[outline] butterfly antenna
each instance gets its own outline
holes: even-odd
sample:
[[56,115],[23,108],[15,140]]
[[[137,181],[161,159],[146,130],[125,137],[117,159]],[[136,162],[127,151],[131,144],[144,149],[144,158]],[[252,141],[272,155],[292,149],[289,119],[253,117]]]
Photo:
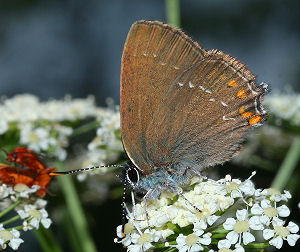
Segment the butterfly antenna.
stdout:
[[125,231],[124,228],[125,230],[126,218],[126,207],[125,203],[126,197],[127,181],[126,176],[126,171],[127,170],[123,169],[123,189],[122,204],[121,202],[122,206],[122,234],[123,238],[125,235]]
[[83,168],[67,171],[62,172],[58,172],[54,171],[55,172],[51,172],[48,174],[52,176],[59,175],[65,175],[81,172],[88,171],[101,168],[116,167],[125,167],[122,165],[104,165],[100,166],[97,166],[85,168]]

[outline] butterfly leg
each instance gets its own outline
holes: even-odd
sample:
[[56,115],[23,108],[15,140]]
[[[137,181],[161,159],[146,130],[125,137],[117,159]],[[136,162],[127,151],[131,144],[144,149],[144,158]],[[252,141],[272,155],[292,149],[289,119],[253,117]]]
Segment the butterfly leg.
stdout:
[[176,193],[181,197],[190,205],[196,210],[199,212],[202,212],[199,208],[190,202],[179,190],[176,190]]
[[144,202],[145,208],[146,217],[148,226],[150,228],[149,216],[148,211],[147,203],[147,199],[151,197],[150,196],[153,192],[151,188],[145,195],[143,198]]

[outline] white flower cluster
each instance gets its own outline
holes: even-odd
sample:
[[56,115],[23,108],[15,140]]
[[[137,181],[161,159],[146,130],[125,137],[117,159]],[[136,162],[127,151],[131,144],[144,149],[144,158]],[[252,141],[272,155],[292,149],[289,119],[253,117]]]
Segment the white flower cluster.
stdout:
[[274,246],[279,249],[285,239],[290,246],[294,246],[299,237],[297,233],[299,229],[295,223],[291,222],[286,225],[282,219],[290,214],[290,210],[283,202],[291,198],[290,193],[286,191],[282,194],[276,190],[272,189],[259,190],[255,188],[250,178],[244,181],[232,179],[228,174],[225,178],[217,181],[194,178],[191,182],[190,190],[183,192],[183,197],[164,192],[158,199],[148,202],[146,207],[143,202],[134,206],[132,211],[127,214],[128,222],[125,226],[123,236],[121,226],[117,226],[117,237],[116,242],[120,242],[131,252],[145,251],[149,249],[168,247],[178,248],[179,252],[208,250],[213,251],[233,251],[244,252],[244,247],[256,241],[255,233],[260,232],[265,240],[265,246]]
[[276,116],[278,120],[281,119],[290,121],[293,125],[300,126],[300,95],[298,94],[291,95],[287,94],[272,94],[274,95],[267,96],[264,101],[264,102],[268,107],[271,113],[272,113]]
[[10,230],[5,229],[1,223],[0,226],[0,247],[5,250],[8,244],[12,249],[16,250],[19,248],[20,244],[24,242],[25,241],[18,237],[20,237],[20,232],[13,228]]
[[[23,219],[23,225],[22,230],[25,231],[33,229],[33,228],[38,229],[40,222],[46,228],[48,228],[52,222],[48,217],[48,214],[45,208],[47,201],[39,198],[37,199],[34,197],[29,197],[33,194],[39,189],[39,186],[32,186],[32,188],[28,188],[25,184],[18,184],[13,187],[2,184],[0,187],[0,214],[4,211],[9,208],[13,205],[15,205],[15,209],[18,215],[15,217],[9,219],[9,220],[16,219]],[[2,225],[0,222],[0,248],[4,249],[8,246],[15,250],[19,249],[20,244],[24,242],[20,237],[20,232],[14,228],[5,228],[4,226],[5,220]]]
[[45,102],[40,102],[37,97],[29,94],[24,94],[22,95],[18,95],[10,99],[4,99],[0,105],[0,112],[1,116],[0,127],[0,135],[5,133],[10,130],[18,130],[20,133],[20,138],[19,143],[25,145],[30,149],[36,152],[45,151],[51,151],[53,155],[63,161],[66,157],[66,152],[64,148],[68,146],[68,137],[72,134],[73,130],[72,127],[63,125],[66,122],[74,122],[93,116],[95,116],[96,110],[93,97],[89,97],[86,99],[72,99],[68,96],[63,100],[52,100]]
[[[122,152],[124,151],[120,135],[120,115],[119,111],[115,111],[112,109],[98,109],[96,115],[99,126],[96,132],[96,136],[88,145],[88,149],[87,158],[83,162],[82,167],[94,166],[105,165],[105,164],[112,163],[117,160]],[[78,179],[82,180],[87,177],[87,173],[83,173],[78,175]],[[104,168],[95,170],[95,173],[88,173],[90,174],[101,173],[107,170]]]
[[48,218],[48,214],[44,207],[45,207],[47,203],[44,199],[39,199],[34,202],[34,204],[27,204],[17,208],[17,212],[20,217],[24,220],[23,223],[23,230],[25,231],[33,229],[39,229],[40,222],[45,228],[49,228],[52,222],[50,218]]

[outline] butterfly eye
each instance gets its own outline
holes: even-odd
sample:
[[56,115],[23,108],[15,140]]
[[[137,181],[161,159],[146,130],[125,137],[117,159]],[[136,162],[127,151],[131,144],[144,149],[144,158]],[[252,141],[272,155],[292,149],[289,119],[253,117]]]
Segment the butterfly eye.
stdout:
[[127,180],[132,186],[136,185],[139,181],[139,172],[136,168],[132,167],[128,168],[126,172],[127,172],[126,176]]

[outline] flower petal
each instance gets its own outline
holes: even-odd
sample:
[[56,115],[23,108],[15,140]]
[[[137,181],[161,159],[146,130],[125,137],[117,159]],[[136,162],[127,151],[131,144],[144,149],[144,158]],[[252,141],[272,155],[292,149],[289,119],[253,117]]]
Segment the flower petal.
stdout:
[[260,220],[260,216],[252,216],[249,220],[249,225],[251,229],[256,230],[263,230],[264,228],[264,227]]
[[213,225],[215,222],[220,216],[212,215],[207,218],[207,222],[209,225]]
[[243,210],[237,210],[236,215],[238,220],[241,221],[245,220],[248,216],[248,211],[245,209],[241,209]]
[[275,230],[270,229],[267,229],[263,230],[263,237],[265,240],[269,240],[270,238],[274,237],[275,231]]
[[179,235],[176,239],[176,241],[179,246],[182,245],[186,244],[186,240],[185,242],[186,236],[182,235],[184,234],[179,234]]
[[283,243],[283,239],[279,236],[277,236],[277,237],[271,240],[270,240],[269,244],[273,245],[274,246],[278,249],[280,249],[282,247]]
[[253,235],[249,232],[243,232],[243,243],[246,245],[254,241],[255,241],[255,239],[254,235]]
[[239,236],[236,232],[232,231],[230,232],[226,235],[226,239],[227,239],[229,240],[231,244],[233,244],[237,243]]
[[235,224],[236,224],[236,220],[233,218],[227,218],[223,225],[224,229],[228,230],[232,230]]
[[288,224],[287,229],[292,233],[297,233],[299,230],[299,226],[293,222],[291,220]]
[[268,226],[270,225],[270,221],[269,217],[268,217],[264,215],[262,216],[260,216],[260,222],[265,225]]
[[136,244],[134,245],[129,245],[127,249],[127,252],[141,252],[142,250],[141,246]]
[[189,252],[194,252],[203,251],[204,249],[201,245],[197,244],[194,244],[194,246],[193,244],[189,250]]
[[263,214],[263,209],[264,208],[260,207],[258,203],[255,203],[251,209],[251,213],[256,215],[260,215]]
[[206,234],[201,238],[199,238],[198,242],[204,245],[209,245],[211,242],[211,235],[207,234]]
[[265,199],[261,201],[261,207],[264,208],[268,208],[273,206],[271,205],[269,200]]
[[290,215],[290,211],[288,207],[285,205],[283,205],[277,208],[278,214],[280,217],[286,217]]
[[300,236],[300,235],[296,234],[291,234],[287,236],[287,241],[290,246],[295,246],[295,244],[299,238]]
[[245,250],[240,244],[236,244],[235,247],[235,248],[234,252],[245,252]]
[[10,240],[9,245],[12,249],[17,250],[19,248],[20,244],[24,242],[25,241],[19,238],[14,238]]
[[230,248],[231,244],[229,240],[225,239],[221,240],[218,242],[218,247],[219,249],[224,248]]

